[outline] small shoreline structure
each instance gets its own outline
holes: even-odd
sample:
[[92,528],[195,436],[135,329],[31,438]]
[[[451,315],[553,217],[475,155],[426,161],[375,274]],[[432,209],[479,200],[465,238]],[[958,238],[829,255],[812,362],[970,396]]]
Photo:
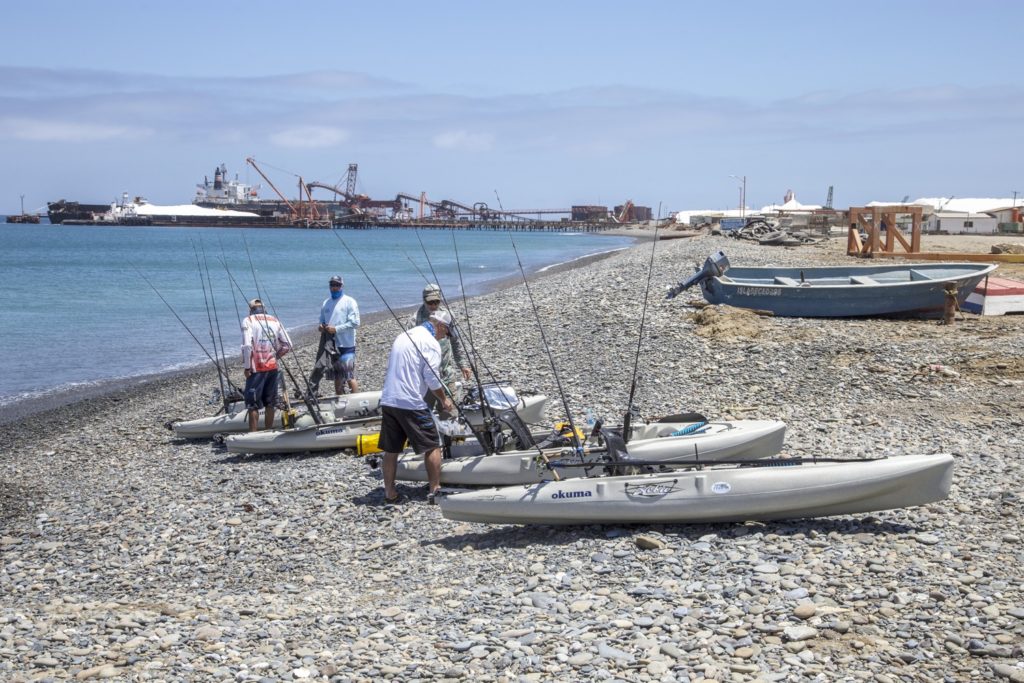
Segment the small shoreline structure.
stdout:
[[21,205],[21,210],[20,214],[14,215],[9,215],[5,217],[7,223],[12,224],[37,224],[41,221],[39,215],[32,213],[30,214],[25,212],[24,205],[24,194],[20,195]]

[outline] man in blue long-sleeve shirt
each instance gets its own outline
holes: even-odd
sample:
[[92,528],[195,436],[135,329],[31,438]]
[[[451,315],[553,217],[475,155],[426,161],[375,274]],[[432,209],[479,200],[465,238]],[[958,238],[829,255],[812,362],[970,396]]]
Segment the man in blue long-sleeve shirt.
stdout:
[[315,395],[327,366],[333,367],[335,394],[343,393],[346,381],[351,393],[359,391],[355,368],[356,338],[356,329],[361,324],[357,302],[343,292],[343,278],[338,274],[329,279],[330,295],[322,304],[319,321],[319,330],[328,337],[328,342],[332,342],[336,352],[331,352],[331,343],[326,344],[324,351],[317,360],[309,381]]

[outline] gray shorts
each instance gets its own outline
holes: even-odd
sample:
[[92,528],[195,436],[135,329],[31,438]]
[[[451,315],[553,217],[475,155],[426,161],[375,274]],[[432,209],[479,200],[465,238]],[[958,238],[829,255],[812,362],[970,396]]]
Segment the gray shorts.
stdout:
[[344,380],[356,379],[355,356],[355,348],[340,349],[340,353],[338,357],[332,364],[335,379]]

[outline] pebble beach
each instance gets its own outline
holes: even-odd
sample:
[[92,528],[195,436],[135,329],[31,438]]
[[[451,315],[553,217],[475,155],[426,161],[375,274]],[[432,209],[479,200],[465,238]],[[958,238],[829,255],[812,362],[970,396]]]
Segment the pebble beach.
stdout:
[[[490,526],[447,521],[426,499],[425,486],[400,485],[409,502],[385,508],[379,473],[355,455],[235,456],[208,442],[177,441],[163,423],[212,414],[213,369],[158,380],[0,425],[0,680],[305,681],[1024,681],[1024,475],[1021,464],[1024,429],[1024,316],[965,317],[948,326],[933,320],[834,320],[779,318],[694,305],[698,290],[667,301],[663,292],[719,248],[737,265],[851,264],[838,239],[794,248],[765,247],[716,236],[657,241],[639,358],[636,405],[645,418],[693,410],[718,419],[782,419],[788,424],[784,454],[789,456],[868,457],[950,452],[956,459],[950,498],[926,506],[850,517],[742,524],[540,527]],[[556,381],[525,286],[515,282],[452,307],[493,376],[549,395],[548,419],[564,418],[558,382],[576,421],[591,413],[619,423],[632,379],[653,244],[649,239],[609,256],[535,274],[528,285],[557,369]],[[397,324],[382,316],[359,329],[358,371],[363,389],[379,389]],[[308,372],[314,345],[296,354]]]

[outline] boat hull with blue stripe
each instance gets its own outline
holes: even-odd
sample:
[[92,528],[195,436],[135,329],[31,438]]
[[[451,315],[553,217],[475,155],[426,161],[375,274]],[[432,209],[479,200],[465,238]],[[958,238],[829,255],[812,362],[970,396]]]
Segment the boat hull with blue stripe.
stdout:
[[670,291],[670,297],[691,286],[699,284],[704,298],[711,303],[769,312],[782,317],[826,317],[933,316],[941,314],[945,308],[949,292],[954,292],[958,306],[962,306],[975,287],[998,266],[991,264],[967,263],[886,264],[882,265],[792,268],[775,268],[732,267],[723,253],[719,252],[709,258],[696,274]]

